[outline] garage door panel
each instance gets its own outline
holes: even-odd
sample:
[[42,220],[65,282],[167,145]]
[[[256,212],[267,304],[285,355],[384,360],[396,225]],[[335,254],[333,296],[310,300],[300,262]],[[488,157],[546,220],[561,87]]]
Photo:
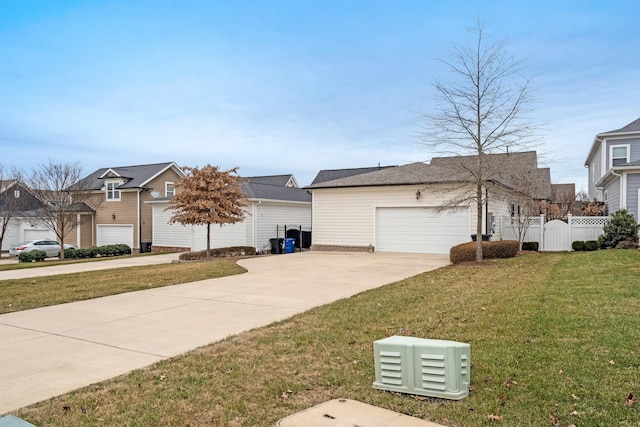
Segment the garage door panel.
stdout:
[[469,240],[469,208],[448,208],[441,210],[434,208],[412,208],[376,208],[376,250],[383,252],[437,253],[441,254],[448,253],[450,248],[455,245]]
[[97,245],[100,246],[116,244],[126,244],[133,249],[133,225],[97,225]]

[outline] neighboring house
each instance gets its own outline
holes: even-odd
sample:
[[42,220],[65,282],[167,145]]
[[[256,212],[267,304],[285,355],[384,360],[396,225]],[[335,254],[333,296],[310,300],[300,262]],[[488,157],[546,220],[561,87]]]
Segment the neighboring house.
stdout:
[[[289,229],[301,229],[306,232],[310,231],[311,223],[311,196],[307,190],[299,188],[294,175],[275,175],[244,178],[243,188],[247,196],[245,220],[241,222],[222,226],[212,226],[210,248],[216,248],[234,246],[250,246],[260,250],[269,248],[270,238],[285,238],[285,226]],[[169,204],[170,197],[147,201],[153,211],[153,251],[176,250],[206,250],[206,226],[197,226],[168,223],[173,214]]]
[[612,213],[620,209],[626,209],[634,215],[636,219],[640,219],[639,207],[640,189],[640,118],[619,129],[597,134],[594,140],[585,163],[589,170],[588,195],[590,200],[606,203],[606,211]]
[[[470,236],[476,232],[477,212],[475,202],[469,199],[469,194],[475,192],[475,185],[466,172],[477,160],[476,156],[433,158],[430,164],[418,163],[392,167],[369,168],[362,174],[363,169],[332,171],[321,171],[311,185],[307,187],[313,194],[313,250],[404,252],[445,254],[454,245],[472,240]],[[550,193],[550,172],[548,168],[538,168],[536,152],[487,155],[486,160],[492,171],[484,190],[483,233],[490,234],[494,222],[491,218],[509,214],[513,210],[514,176],[527,177],[537,193],[532,196],[540,200],[548,200]],[[497,227],[493,239],[501,239],[501,230]]]
[[171,197],[175,192],[175,184],[186,175],[174,162],[152,164],[102,168],[95,171],[72,186],[80,199],[96,211],[90,219],[82,222],[76,233],[77,244],[81,247],[98,246],[123,243],[128,245],[135,251],[149,251],[152,243],[152,207],[146,202],[163,197]]
[[11,216],[4,237],[1,250],[5,251],[9,250],[10,246],[29,240],[44,238],[56,240],[55,233],[33,220],[33,212],[42,207],[42,203],[30,189],[23,182],[16,180],[5,180],[0,182],[0,219],[5,218],[7,215]]

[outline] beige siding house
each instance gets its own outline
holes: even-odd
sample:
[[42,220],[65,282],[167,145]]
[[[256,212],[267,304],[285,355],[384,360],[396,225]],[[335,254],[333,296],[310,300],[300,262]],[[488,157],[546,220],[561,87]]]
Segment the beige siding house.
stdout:
[[75,237],[80,247],[97,246],[122,243],[129,245],[134,251],[143,251],[150,250],[153,235],[152,208],[147,202],[163,197],[173,196],[175,189],[175,183],[185,176],[181,169],[173,162],[153,164],[103,168],[96,170],[73,187],[82,193],[82,200],[96,211],[92,217],[83,219],[80,227],[76,230]]
[[[306,188],[312,192],[313,220],[313,250],[371,251],[429,253],[448,253],[451,246],[471,240],[471,235],[476,233],[477,216],[476,203],[469,196],[475,193],[475,185],[458,163],[468,164],[474,161],[474,156],[461,157],[432,159],[431,164],[415,163],[401,166],[325,171],[321,171],[311,185]],[[500,230],[495,230],[493,218],[508,213],[513,200],[511,195],[513,191],[510,170],[521,171],[531,170],[546,190],[541,198],[546,200],[550,185],[549,169],[537,167],[537,156],[534,152],[487,156],[488,161],[497,172],[487,180],[483,193],[482,234],[491,234],[493,239],[501,239]]]

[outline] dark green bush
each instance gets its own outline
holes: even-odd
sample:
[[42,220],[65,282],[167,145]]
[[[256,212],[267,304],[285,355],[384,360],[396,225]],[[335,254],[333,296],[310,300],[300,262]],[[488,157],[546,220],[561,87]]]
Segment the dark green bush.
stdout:
[[585,242],[583,241],[576,241],[572,242],[572,249],[575,251],[584,251],[585,249]]
[[589,240],[584,242],[584,250],[587,251],[593,251],[598,250],[599,246],[598,242],[595,240]]
[[43,261],[47,256],[46,252],[41,250],[36,250],[26,253],[19,253],[18,258],[19,262],[23,263],[26,262],[34,262]]
[[131,248],[125,244],[118,244],[116,245],[107,245],[99,247],[93,247],[82,249],[65,249],[65,258],[70,259],[78,259],[102,257],[106,257],[128,255],[132,253]]
[[603,235],[599,237],[598,241],[600,248],[616,247],[619,242],[626,240],[638,242],[638,230],[640,226],[637,222],[632,214],[628,213],[626,209],[617,210],[607,221],[606,219],[603,229]]
[[[252,256],[256,254],[255,248],[250,246],[235,246],[233,247],[219,248],[211,249],[210,251],[211,257],[222,257],[245,256]],[[202,260],[207,259],[206,250],[200,251],[184,252],[179,255],[179,260]]]
[[[505,240],[501,241],[482,241],[483,255],[483,259],[500,258],[506,258],[515,257],[519,251],[520,245],[518,241],[510,240]],[[455,246],[450,249],[450,260],[453,264],[468,261],[476,261],[476,242],[469,242]]]
[[539,243],[537,242],[523,242],[522,245],[522,250],[525,251],[538,251],[539,247]]

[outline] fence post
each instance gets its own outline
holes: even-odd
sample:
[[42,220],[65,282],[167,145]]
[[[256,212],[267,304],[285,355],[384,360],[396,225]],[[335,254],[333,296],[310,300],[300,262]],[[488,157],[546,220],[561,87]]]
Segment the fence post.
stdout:
[[539,242],[540,242],[539,246],[539,251],[543,251],[545,246],[544,243],[544,239],[545,235],[544,231],[545,223],[545,215],[541,213],[540,218],[540,231]]
[[573,227],[572,223],[573,215],[569,213],[567,216],[568,224],[569,225],[568,230],[569,237],[568,242],[568,246],[569,246],[567,250],[570,251],[572,250],[572,244],[573,240],[572,235],[573,235],[572,230],[573,232]]

